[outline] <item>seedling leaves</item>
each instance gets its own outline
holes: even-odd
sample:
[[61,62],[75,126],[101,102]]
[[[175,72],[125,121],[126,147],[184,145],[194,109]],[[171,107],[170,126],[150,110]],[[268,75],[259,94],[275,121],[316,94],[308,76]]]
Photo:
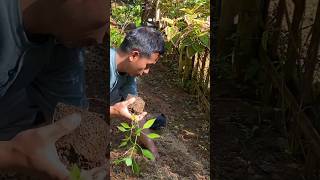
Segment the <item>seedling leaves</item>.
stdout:
[[143,129],[147,129],[151,127],[155,121],[157,119],[153,118],[155,119],[151,119],[146,122],[143,127]]
[[146,149],[143,149],[142,152],[144,156],[151,160],[154,160],[155,158],[153,154],[151,154],[153,153]]
[[149,137],[151,139],[159,138],[161,136],[155,133],[151,133],[146,136]]
[[132,158],[131,157],[127,157],[126,159],[125,157],[125,162],[127,166],[131,166],[132,164]]

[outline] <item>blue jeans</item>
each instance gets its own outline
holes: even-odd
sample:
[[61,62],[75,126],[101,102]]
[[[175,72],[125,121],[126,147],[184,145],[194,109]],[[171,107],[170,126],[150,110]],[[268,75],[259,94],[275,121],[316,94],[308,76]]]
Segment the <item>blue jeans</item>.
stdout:
[[87,108],[88,106],[87,100],[85,94],[84,65],[84,55],[82,49],[76,48],[66,48],[60,45],[56,45],[50,48],[46,47],[34,47],[25,54],[22,68],[16,80],[8,90],[4,96],[0,98],[0,140],[8,140],[12,138],[18,133],[24,130],[32,128],[51,120],[55,107],[58,102],[74,105],[80,107]]

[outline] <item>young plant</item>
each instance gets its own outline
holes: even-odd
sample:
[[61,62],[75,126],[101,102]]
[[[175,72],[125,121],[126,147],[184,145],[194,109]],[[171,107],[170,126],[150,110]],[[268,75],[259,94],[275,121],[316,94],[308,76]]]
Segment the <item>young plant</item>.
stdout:
[[121,163],[125,163],[127,167],[128,166],[131,166],[132,172],[137,175],[141,174],[140,173],[140,167],[137,162],[136,159],[137,159],[137,155],[140,154],[147,158],[151,160],[154,160],[155,158],[152,152],[147,149],[142,148],[137,142],[138,137],[142,134],[146,135],[147,137],[151,139],[155,139],[160,137],[161,136],[155,133],[145,134],[144,134],[143,130],[148,129],[152,126],[156,119],[150,119],[141,127],[140,128],[139,121],[139,120],[136,115],[133,115],[132,118],[131,125],[130,125],[126,123],[121,123],[121,126],[118,126],[118,129],[125,134],[125,138],[120,141],[122,141],[119,147],[128,147],[128,150],[123,154],[121,158],[116,159],[114,162],[117,165]]
[[79,167],[75,164],[74,164],[71,169],[70,172],[70,179],[73,180],[83,180],[85,179],[81,178],[81,171]]

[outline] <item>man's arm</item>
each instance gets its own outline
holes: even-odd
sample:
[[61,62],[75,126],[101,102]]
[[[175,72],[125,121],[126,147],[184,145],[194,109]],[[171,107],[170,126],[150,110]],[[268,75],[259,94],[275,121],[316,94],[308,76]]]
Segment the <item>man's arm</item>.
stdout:
[[123,99],[126,99],[129,93],[130,94],[134,96],[137,96],[138,95],[137,90],[137,88],[136,77],[131,77],[129,76],[126,83],[121,89],[121,96],[125,98]]

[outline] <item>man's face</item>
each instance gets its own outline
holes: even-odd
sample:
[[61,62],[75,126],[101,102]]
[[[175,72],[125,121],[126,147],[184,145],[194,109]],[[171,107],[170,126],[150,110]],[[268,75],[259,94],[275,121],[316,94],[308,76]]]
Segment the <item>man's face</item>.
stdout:
[[137,51],[133,51],[129,57],[128,56],[127,70],[127,74],[129,74],[131,76],[140,76],[148,74],[151,67],[153,65],[157,62],[160,56],[159,53],[152,53],[150,57],[144,57],[139,55],[141,54]]

